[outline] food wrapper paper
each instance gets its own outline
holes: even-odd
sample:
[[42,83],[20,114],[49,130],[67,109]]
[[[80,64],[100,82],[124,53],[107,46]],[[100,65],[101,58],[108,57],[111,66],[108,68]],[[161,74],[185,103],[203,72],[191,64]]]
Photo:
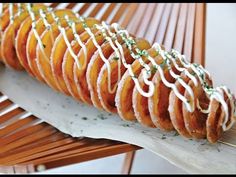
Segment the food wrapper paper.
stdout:
[[[12,101],[39,118],[55,127],[61,131],[74,137],[80,137],[103,138],[116,140],[140,146],[160,156],[189,173],[236,173],[236,148],[222,143],[211,144],[204,140],[192,140],[186,139],[178,135],[174,132],[167,133],[157,128],[149,128],[141,126],[138,122],[130,122],[122,120],[117,114],[113,114],[102,111],[90,106],[77,101],[70,97],[57,92],[53,90],[46,85],[29,76],[26,72],[21,72],[10,69],[0,65],[0,91],[9,97]],[[224,136],[228,138],[230,142],[235,144],[235,136],[229,136],[230,132]]]

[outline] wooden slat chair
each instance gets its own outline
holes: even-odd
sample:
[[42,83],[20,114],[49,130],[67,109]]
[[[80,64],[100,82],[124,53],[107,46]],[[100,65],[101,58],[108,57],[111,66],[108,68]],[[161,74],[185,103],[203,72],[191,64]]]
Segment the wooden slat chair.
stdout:
[[[85,138],[74,138],[59,131],[55,128],[24,110],[18,105],[9,100],[7,96],[0,93],[0,172],[5,173],[30,173],[43,170],[95,159],[105,157],[122,153],[126,153],[126,155],[122,170],[123,175],[130,173],[135,151],[142,148],[129,144],[112,140]],[[94,17],[109,23],[117,22],[134,34],[139,37],[143,37],[147,39],[151,42],[157,42],[164,45],[167,50],[174,48],[187,56],[185,57],[193,61],[204,65],[205,45],[205,23],[206,5],[201,3],[184,4],[172,3],[168,4],[128,3],[119,4],[115,3],[46,3],[50,6],[56,8],[69,8],[86,16]]]

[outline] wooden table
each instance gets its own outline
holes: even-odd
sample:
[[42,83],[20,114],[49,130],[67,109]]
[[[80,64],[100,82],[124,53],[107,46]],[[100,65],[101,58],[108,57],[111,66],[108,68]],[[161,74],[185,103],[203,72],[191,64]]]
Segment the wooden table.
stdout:
[[[7,96],[0,93],[0,163],[0,172],[5,173],[29,173],[76,163],[123,153],[127,153],[126,154],[122,170],[122,174],[130,174],[135,151],[142,148],[129,144],[116,141],[103,139],[79,138],[72,138],[71,136],[64,134],[48,124],[24,110],[18,105],[9,100]],[[69,8],[86,16],[94,17],[109,23],[117,22],[134,34],[139,37],[143,37],[149,40],[151,43],[155,41],[164,45],[167,50],[174,48],[186,55],[187,59],[192,59],[191,61],[204,65],[205,61],[205,25],[206,5],[202,3],[195,4],[195,3],[186,4],[170,3],[165,4],[159,3],[158,4],[148,3],[91,3],[46,3],[50,6],[56,8]]]

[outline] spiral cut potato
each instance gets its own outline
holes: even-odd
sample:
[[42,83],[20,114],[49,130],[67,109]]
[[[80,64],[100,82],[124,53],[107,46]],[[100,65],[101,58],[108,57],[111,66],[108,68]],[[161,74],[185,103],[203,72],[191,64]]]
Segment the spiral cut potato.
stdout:
[[17,70],[26,70],[30,75],[47,84],[54,89],[83,102],[112,113],[118,113],[122,119],[130,121],[136,120],[145,126],[162,129],[166,131],[176,130],[181,135],[188,138],[202,139],[207,138],[209,142],[214,143],[221,137],[222,133],[232,127],[236,116],[234,95],[224,86],[214,88],[210,75],[201,65],[189,63],[183,56],[175,50],[167,51],[155,42],[152,46],[147,40],[131,35],[117,24],[108,25],[93,18],[83,18],[69,9],[55,10],[42,4],[21,4],[1,4],[1,43],[0,58],[5,65]]

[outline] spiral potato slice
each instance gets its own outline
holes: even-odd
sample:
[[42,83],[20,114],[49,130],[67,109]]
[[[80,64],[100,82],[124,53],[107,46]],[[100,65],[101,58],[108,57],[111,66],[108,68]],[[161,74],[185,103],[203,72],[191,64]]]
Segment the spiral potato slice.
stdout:
[[[73,69],[75,61],[75,60],[72,56],[68,49],[67,49],[63,58],[62,67],[63,78],[65,82],[67,88],[71,96],[78,100],[81,100],[80,96],[78,92],[77,87],[75,83]],[[74,43],[71,42],[72,49],[74,52],[74,53],[78,54],[81,49],[81,47],[78,43],[74,41]],[[90,38],[89,34],[85,31],[80,36],[80,38],[83,43],[87,43],[87,42]],[[95,30],[94,28],[94,32],[95,34]]]
[[[31,17],[27,17],[21,25],[18,31],[16,39],[16,50],[18,58],[21,64],[27,72],[31,74],[33,76],[35,76],[28,63],[27,57],[27,53],[26,51],[27,47],[26,46],[28,37],[30,37],[29,33],[30,33],[32,26],[32,21]],[[39,15],[37,15],[36,18],[37,22],[36,23],[36,31],[37,31],[39,35],[45,30],[45,26],[43,20],[44,19],[39,19]],[[55,12],[54,12],[58,17],[62,17],[66,14],[68,14],[70,17],[73,13],[69,10],[64,9],[62,10],[55,10]],[[48,23],[50,24],[54,22],[54,21],[51,14],[47,13],[46,14],[46,18]],[[32,42],[31,44],[33,45],[34,43]],[[35,39],[34,42],[37,42]],[[36,38],[31,39],[32,40]]]
[[[0,38],[1,38],[0,42],[0,46],[1,46],[3,34],[8,25],[9,25],[10,21],[10,17],[9,10],[8,6],[4,6],[3,12],[0,22],[1,27],[1,31]],[[13,5],[13,11],[14,15],[16,13],[18,9],[16,5]],[[2,55],[2,51],[0,48],[0,61],[4,60],[3,59]]]
[[[55,80],[60,88],[60,90],[64,93],[68,95],[70,95],[70,94],[65,84],[62,72],[62,63],[64,55],[67,49],[67,46],[64,38],[62,34],[60,34],[54,43],[51,55],[51,60],[50,62],[53,73],[53,78],[54,76]],[[85,21],[88,26],[89,27],[93,27],[93,25],[99,23],[99,21],[93,18],[89,18],[85,19]],[[69,42],[71,42],[72,41],[74,37],[72,29],[67,29],[66,31],[66,35]],[[78,34],[79,35],[85,31],[82,23],[78,23],[75,27]]]
[[[206,126],[207,114],[206,114],[202,112],[198,109],[197,108],[191,113],[185,108],[187,107],[182,104],[183,118],[184,118],[185,126],[191,136],[198,139],[202,139],[206,137]],[[197,85],[199,86],[193,86],[193,81],[189,80],[188,85],[192,88],[193,92],[194,95],[197,99],[194,99],[194,104],[197,105],[197,100],[198,98],[200,106],[204,109],[207,109],[208,103],[209,105],[209,100],[206,95],[200,84]],[[187,100],[191,100],[190,95],[185,89],[185,93],[184,94]],[[185,78],[183,77],[182,77],[183,79]]]
[[[122,119],[127,120],[136,120],[132,104],[132,95],[135,84],[132,78],[127,70],[122,77],[120,82],[119,82],[117,90],[115,99],[118,112],[118,113]],[[134,61],[131,66],[132,70],[135,76],[138,77],[142,69],[142,67],[138,60]],[[147,49],[148,52],[151,57],[155,58],[158,54],[155,50],[151,49]],[[146,57],[142,57],[145,63],[148,63],[149,61]],[[147,48],[149,44],[147,42]]]
[[[174,129],[170,116],[168,109],[168,106],[172,104],[169,103],[169,99],[168,99],[171,91],[171,89],[166,86],[161,79],[160,73],[156,72],[152,80],[154,84],[154,94],[150,97],[148,99],[148,105],[151,118],[151,119],[155,126],[159,127],[161,129],[166,131],[170,131]],[[164,76],[168,82],[173,83],[175,82],[175,80],[171,75],[169,71],[170,69],[174,71],[174,73],[179,74],[181,74],[175,68],[173,64],[169,68],[165,67],[163,68],[163,72]],[[158,64],[162,65],[163,60],[159,60]]]
[[[107,65],[105,64],[101,67],[100,72],[98,76],[97,83],[97,89],[96,91],[98,95],[98,97],[103,108],[104,109],[109,112],[116,113],[117,109],[115,103],[116,88],[114,88],[116,83],[119,82],[118,79],[118,73],[120,72],[121,77],[127,69],[121,64],[119,68],[118,60],[113,58],[117,57],[116,56],[114,52],[109,58],[108,60],[110,67],[111,72],[110,76],[111,82],[111,87],[112,91],[114,89],[113,93],[110,93],[108,89],[108,74]],[[127,49],[125,44],[123,44],[122,49],[123,47],[124,57],[125,59],[128,64],[132,64],[134,60],[130,54],[130,53],[129,49]],[[137,46],[141,49],[148,49],[149,47],[144,39],[135,39],[136,43]]]
[[[171,122],[177,132],[184,137],[189,138],[193,137],[189,134],[189,133],[185,127],[185,123],[183,118],[182,105],[183,104],[181,100],[176,96],[173,90],[172,90],[169,95],[169,104],[168,109],[170,117]],[[176,87],[179,92],[179,93],[183,95],[185,90],[183,86],[178,82],[180,81],[176,81],[175,84]]]
[[[101,58],[98,51],[96,51],[90,61],[86,72],[86,78],[88,86],[90,92],[91,100],[94,106],[100,109],[102,108],[98,95],[97,86],[97,82],[101,69],[103,66],[104,62]],[[110,56],[115,53],[109,42],[107,44],[106,42],[102,48],[103,54],[105,58],[109,61]]]
[[[22,22],[23,21],[29,16],[29,12],[25,11],[21,13],[21,15],[15,17],[14,21],[13,23],[8,25],[3,34],[2,39],[1,47],[2,57],[5,63],[6,64],[10,67],[17,70],[22,70],[23,68],[19,61],[16,53],[15,44],[15,39],[18,29],[19,29]],[[37,11],[40,9],[44,9],[47,7],[43,5],[36,5],[32,7],[32,11]]]

